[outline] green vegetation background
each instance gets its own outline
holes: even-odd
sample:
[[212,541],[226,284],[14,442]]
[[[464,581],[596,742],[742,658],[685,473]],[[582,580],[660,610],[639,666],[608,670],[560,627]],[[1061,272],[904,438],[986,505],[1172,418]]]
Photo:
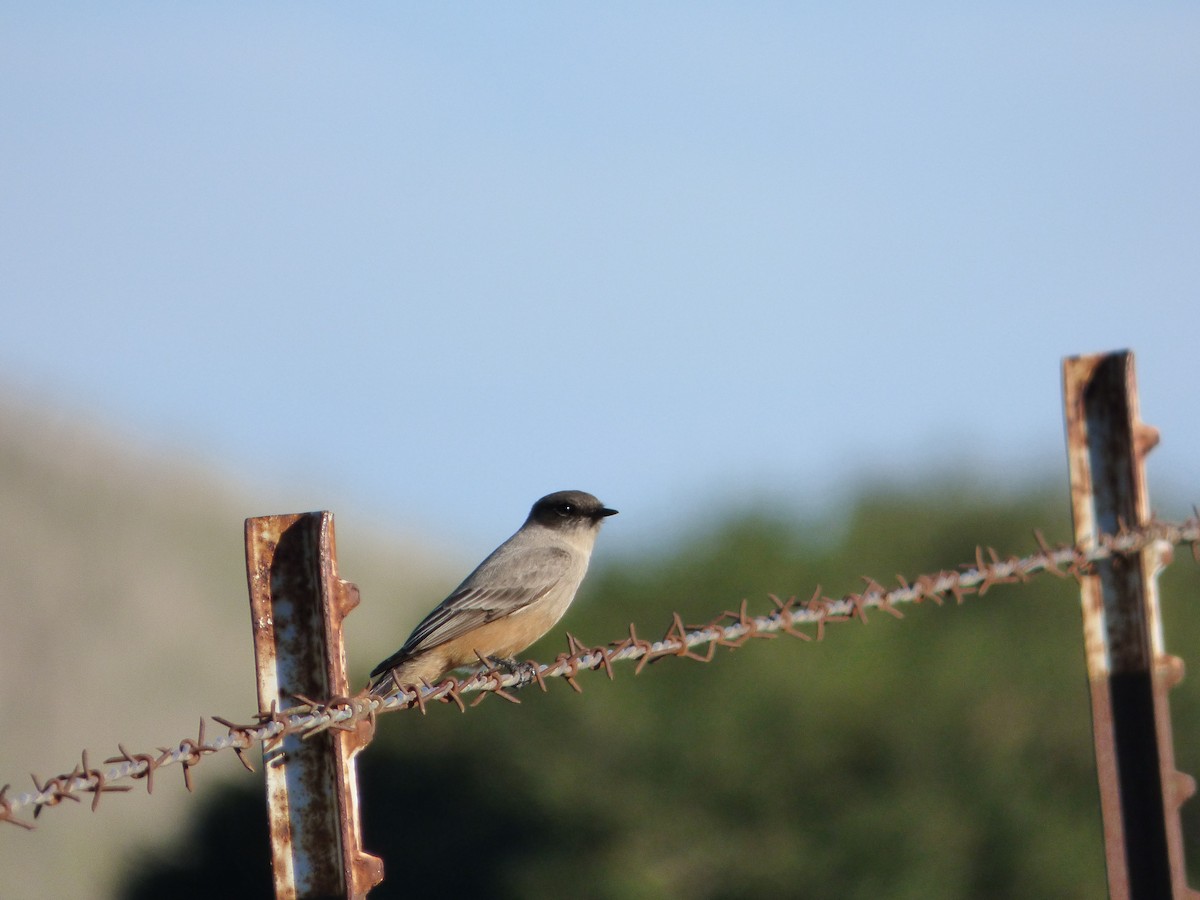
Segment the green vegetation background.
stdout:
[[[463,715],[451,706],[385,716],[359,764],[366,849],[384,857],[387,878],[371,897],[608,898],[1096,898],[1106,891],[1076,584],[1044,576],[1029,585],[998,587],[959,606],[907,608],[903,621],[873,613],[868,622],[830,626],[824,641],[757,640],[736,651],[720,650],[711,665],[667,658],[634,677],[632,665],[619,666],[611,683],[599,672],[581,676],[582,696],[556,681],[546,695],[529,688],[517,706],[492,698]],[[1009,553],[1032,552],[1035,526],[1056,542],[1070,537],[1066,497],[1050,490],[1008,495],[945,489],[866,490],[842,517],[808,522],[780,514],[734,516],[704,532],[679,535],[671,549],[637,559],[598,560],[581,597],[560,627],[529,654],[547,660],[562,650],[566,628],[590,644],[618,640],[632,621],[644,637],[662,634],[676,609],[688,623],[702,622],[748,597],[752,611],[771,608],[766,594],[809,596],[819,583],[829,596],[860,588],[862,575],[889,582],[971,561],[978,543]],[[249,777],[202,800],[190,833],[167,853],[138,852],[123,895],[128,898],[270,896],[267,843],[260,778]],[[1168,649],[1194,663],[1200,632],[1193,613],[1199,574],[1185,547],[1163,580]],[[1193,678],[1172,696],[1179,763],[1183,771],[1200,772],[1196,737],[1200,698]],[[1195,802],[1185,807],[1193,867],[1199,856]]]

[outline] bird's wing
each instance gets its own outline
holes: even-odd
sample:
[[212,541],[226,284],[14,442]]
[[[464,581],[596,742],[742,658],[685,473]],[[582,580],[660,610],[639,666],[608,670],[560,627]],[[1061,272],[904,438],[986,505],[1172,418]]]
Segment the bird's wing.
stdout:
[[499,618],[516,613],[543,597],[562,579],[571,560],[571,554],[562,548],[550,547],[522,553],[519,570],[520,582],[505,583],[489,576],[498,566],[489,565],[495,558],[490,557],[454,592],[420,622],[400,650],[379,664],[371,673],[371,678],[387,671],[409,657],[445,643]]

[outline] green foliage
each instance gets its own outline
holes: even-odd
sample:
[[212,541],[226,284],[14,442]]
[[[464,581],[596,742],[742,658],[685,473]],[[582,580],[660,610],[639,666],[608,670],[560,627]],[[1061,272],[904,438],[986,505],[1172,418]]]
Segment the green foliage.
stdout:
[[[719,650],[711,665],[664,658],[634,679],[631,665],[620,665],[613,683],[598,674],[582,675],[582,697],[556,681],[546,695],[527,689],[518,707],[492,697],[462,717],[451,706],[382,717],[377,739],[360,759],[366,847],[384,857],[388,878],[372,896],[435,896],[647,898],[803,897],[818,898],[1091,898],[1106,891],[1076,584],[1043,576],[1024,586],[998,586],[964,604],[908,608],[903,622],[876,611],[867,622],[829,625],[824,641],[757,640],[735,651]],[[1043,527],[1052,541],[1068,539],[1065,498],[1040,495],[998,498],[965,491],[877,494],[859,501],[844,521],[800,524],[777,515],[735,518],[655,559],[628,560],[597,569],[565,625],[588,644],[620,639],[631,620],[646,638],[662,634],[676,609],[692,624],[749,600],[751,611],[770,609],[767,593],[806,599],[820,582],[828,596],[859,588],[863,574],[888,582],[896,571],[910,577],[972,560],[978,541],[1007,554],[1032,550],[1032,528]],[[1170,591],[1195,594],[1196,568],[1188,561],[1170,573]],[[1167,643],[1194,646],[1197,629],[1179,615]],[[560,633],[530,654],[546,660],[562,649]],[[245,812],[223,798],[209,816],[244,817]],[[162,892],[167,865],[145,875]],[[246,852],[266,857],[257,842]]]

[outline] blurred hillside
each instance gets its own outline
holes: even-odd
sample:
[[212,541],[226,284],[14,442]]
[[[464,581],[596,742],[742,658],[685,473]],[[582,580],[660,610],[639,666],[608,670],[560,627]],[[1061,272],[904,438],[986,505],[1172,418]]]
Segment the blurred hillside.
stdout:
[[[365,846],[384,858],[388,877],[372,897],[777,898],[1097,898],[1106,892],[1076,585],[1045,576],[1026,586],[1000,586],[959,606],[908,608],[903,622],[878,612],[868,622],[831,626],[823,643],[765,639],[718,655],[710,665],[664,658],[634,678],[631,665],[619,666],[615,682],[593,672],[581,677],[582,696],[556,681],[546,695],[528,689],[518,707],[492,699],[462,715],[449,706],[382,717],[377,738],[360,759]],[[905,490],[875,486],[830,521],[801,521],[777,509],[733,517],[634,559],[602,560],[563,625],[589,644],[620,638],[631,620],[645,637],[664,632],[673,609],[695,623],[749,598],[753,609],[770,608],[765,594],[838,594],[861,587],[860,576],[918,575],[970,561],[979,542],[1006,553],[1030,551],[1035,526],[1056,542],[1070,537],[1064,490],[1004,494],[944,485]],[[126,898],[265,897],[270,889],[261,787],[249,777],[201,799],[184,837],[164,853],[133,853]],[[1168,646],[1196,665],[1198,568],[1185,551],[1164,580]],[[1179,764],[1192,773],[1200,767],[1200,695],[1194,678],[1173,696]],[[565,643],[559,628],[529,655],[550,659]],[[1188,807],[1190,859],[1200,862],[1194,803]]]
[[[220,479],[178,449],[137,447],[74,414],[39,409],[0,396],[0,680],[0,782],[12,781],[14,794],[30,788],[29,771],[44,777],[71,769],[86,747],[92,764],[116,752],[118,740],[131,749],[147,749],[194,734],[201,713],[247,719],[256,708],[242,531],[246,516],[329,507],[329,498],[302,486],[239,487],[230,479]],[[156,778],[154,797],[109,795],[96,814],[68,803],[39,818],[37,832],[0,829],[0,896],[8,900],[105,896],[130,847],[152,844],[197,812],[197,799],[186,796],[178,770]],[[365,602],[347,623],[349,645],[361,669],[392,651],[415,612],[443,594],[460,568],[413,537],[338,518],[341,573],[361,586]],[[195,773],[201,798],[223,777],[239,775],[237,760],[211,759]]]

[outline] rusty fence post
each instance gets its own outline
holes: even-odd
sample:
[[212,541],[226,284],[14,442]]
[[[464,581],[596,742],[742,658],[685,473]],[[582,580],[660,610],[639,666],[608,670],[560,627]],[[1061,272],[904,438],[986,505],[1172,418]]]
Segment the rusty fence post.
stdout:
[[[1100,562],[1081,581],[1083,624],[1110,897],[1114,900],[1200,897],[1187,886],[1179,807],[1196,789],[1193,779],[1175,770],[1168,692],[1183,676],[1182,660],[1165,653],[1157,590],[1157,575],[1171,549],[1152,546],[1136,555],[1116,556]],[[1158,433],[1140,420],[1132,353],[1125,352],[1066,358],[1063,364],[1065,413],[1075,539],[1080,547],[1095,548],[1099,534],[1116,534],[1122,526],[1145,525],[1151,519],[1143,458],[1158,441]]]
[[[342,635],[342,620],[358,603],[357,587],[337,577],[333,515],[327,511],[246,519],[245,531],[248,581],[257,672],[259,709],[265,715],[293,704],[296,694],[321,699],[349,694]],[[306,739],[290,734],[264,755],[276,900],[341,897],[360,898],[382,879],[382,860],[362,852],[354,755],[365,745],[367,722],[355,731],[331,730]]]

